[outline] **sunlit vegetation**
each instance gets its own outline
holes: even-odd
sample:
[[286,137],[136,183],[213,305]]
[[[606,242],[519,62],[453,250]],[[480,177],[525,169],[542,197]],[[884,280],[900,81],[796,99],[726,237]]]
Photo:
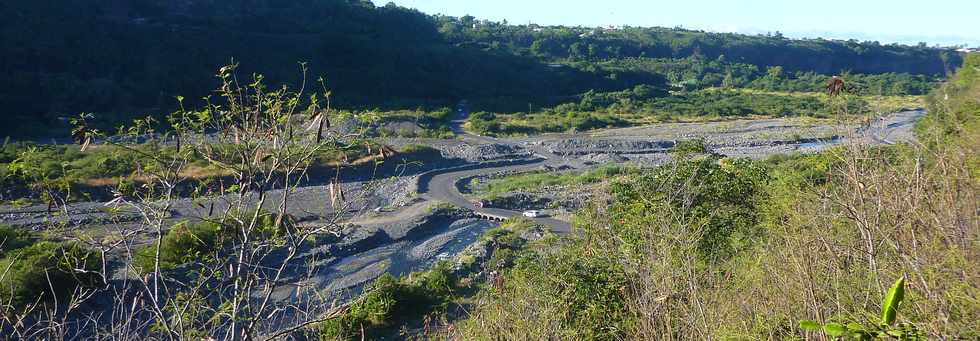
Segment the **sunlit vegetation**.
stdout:
[[578,97],[577,101],[562,104],[530,113],[499,114],[484,112],[479,112],[470,116],[466,126],[470,131],[487,135],[526,135],[553,132],[581,131],[666,122],[681,122],[754,118],[797,117],[831,118],[839,106],[847,107],[848,119],[867,115],[887,113],[899,110],[921,108],[923,104],[920,97],[910,96],[848,96],[845,102],[834,104],[825,94],[813,92],[779,92],[749,89],[730,89],[716,88],[671,94],[666,96],[654,89],[642,85],[630,90],[604,93],[588,92]]
[[638,172],[637,168],[625,166],[607,165],[585,171],[559,173],[544,171],[513,175],[490,179],[485,181],[474,181],[471,185],[471,190],[476,194],[490,197],[510,192],[536,190],[553,186],[574,186],[592,184],[608,180],[615,177]]
[[365,289],[365,293],[348,307],[337,317],[320,324],[313,333],[321,340],[358,340],[377,337],[395,332],[404,323],[433,313],[444,312],[460,289],[456,278],[450,270],[448,263],[439,262],[430,270],[397,278],[389,274],[385,274],[375,280]]
[[[165,144],[148,142],[125,148],[109,145],[90,146],[84,153],[78,145],[45,145],[29,143],[10,143],[0,147],[0,202],[13,203],[48,202],[66,199],[97,199],[110,196],[114,190],[126,191],[151,180],[145,171],[153,166],[147,155],[172,152],[176,147],[173,143]],[[396,151],[372,140],[349,145],[337,143],[336,148],[321,151],[311,160],[313,169],[325,169],[335,167],[348,167],[371,166],[378,162],[395,159],[391,166],[396,166],[400,161],[435,160],[441,158],[439,152],[427,146],[410,145]],[[204,182],[230,175],[227,171],[211,166],[202,158],[196,158],[180,174],[189,181]]]
[[[966,69],[929,97],[930,114],[917,128],[921,144],[878,147],[842,146],[814,155],[778,155],[758,162],[703,154],[677,160],[662,167],[616,178],[611,185],[598,189],[600,199],[579,213],[577,231],[553,247],[521,247],[522,243],[509,243],[503,259],[493,264],[504,267],[503,278],[479,294],[480,299],[467,318],[455,322],[440,335],[453,339],[660,339],[670,335],[680,338],[792,339],[830,336],[859,339],[926,338],[972,339],[980,335],[980,325],[976,319],[980,306],[974,298],[980,279],[972,267],[979,261],[976,206],[978,172],[977,151],[980,79],[977,72]],[[530,174],[497,181],[517,190],[525,183],[542,184],[541,175]],[[967,66],[980,65],[979,57],[967,59]],[[492,230],[488,234],[508,237],[508,232]]]
[[[724,88],[749,88],[763,90],[789,92],[824,92],[830,75],[825,72],[805,71],[787,72],[782,63],[762,66],[732,61],[722,54],[713,60],[696,55],[687,58],[660,58],[630,57],[619,59],[602,60],[597,63],[609,69],[628,70],[636,70],[665,75],[674,90],[693,90],[717,87]],[[937,77],[918,74],[886,72],[882,73],[854,73],[837,71],[832,72],[847,78],[851,92],[864,95],[925,95],[937,84]]]

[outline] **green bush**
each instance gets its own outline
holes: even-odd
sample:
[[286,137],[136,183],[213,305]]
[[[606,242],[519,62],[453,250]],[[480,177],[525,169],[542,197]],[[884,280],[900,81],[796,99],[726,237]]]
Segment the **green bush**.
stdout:
[[382,275],[364,290],[367,293],[337,318],[322,323],[316,328],[320,340],[353,340],[361,338],[360,331],[365,330],[365,338],[371,339],[373,334],[383,329],[395,327],[401,322],[419,317],[435,310],[444,309],[456,289],[456,281],[449,268],[449,263],[439,261],[431,270],[418,274],[413,274],[399,279],[389,274]]
[[[161,240],[160,251],[160,268],[164,270],[172,269],[192,261],[206,261],[214,256],[214,251],[221,245],[222,231],[222,226],[216,223],[208,222],[193,223],[181,222],[173,226]],[[133,265],[136,270],[144,273],[153,271],[156,253],[156,247],[155,243],[137,250],[133,258]]]
[[7,253],[19,249],[32,245],[39,238],[33,233],[22,229],[18,229],[7,226],[0,225],[0,258],[5,257]]
[[[152,163],[142,156],[140,152],[107,145],[93,146],[85,152],[81,151],[79,146],[69,145],[38,145],[27,143],[17,143],[3,146],[0,150],[0,198],[7,200],[24,199],[44,199],[45,192],[40,188],[56,188],[64,194],[70,194],[72,198],[81,199],[94,192],[106,193],[104,189],[90,188],[88,184],[90,180],[110,178],[124,179],[134,173],[137,168],[152,169]],[[146,143],[133,147],[145,154],[172,153],[172,147],[163,147],[150,143]]]
[[4,272],[0,281],[0,298],[5,304],[9,302],[15,308],[23,307],[36,301],[52,301],[56,299],[62,303],[78,286],[93,286],[101,284],[102,279],[98,272],[102,265],[98,254],[76,243],[60,243],[44,241],[8,253],[5,258],[0,259],[0,267]]
[[612,225],[612,229],[620,234],[628,244],[635,244],[638,248],[645,244],[640,231],[646,220],[664,210],[680,212],[682,221],[692,227],[701,229],[698,244],[699,255],[704,260],[712,262],[727,259],[742,244],[749,243],[758,232],[758,208],[765,200],[764,189],[769,180],[764,167],[756,162],[744,159],[720,159],[716,156],[679,162],[672,167],[661,167],[632,181],[614,184],[612,191],[614,195],[613,219],[624,223]]
[[358,332],[362,327],[366,329],[383,325],[387,323],[396,302],[396,296],[400,288],[399,281],[389,274],[385,274],[375,280],[368,289],[369,293],[358,302],[352,305],[341,315],[334,319],[321,323],[318,328],[320,340],[353,340]]
[[585,254],[582,244],[566,246],[552,253],[521,253],[518,257],[499,249],[495,255],[500,260],[512,257],[513,267],[502,271],[502,286],[486,292],[487,297],[471,313],[471,318],[459,324],[464,339],[492,339],[507,340],[522,339],[617,340],[626,339],[636,322],[636,316],[629,312],[624,294],[628,286],[624,271],[613,259],[604,254]]
[[614,165],[606,165],[588,171],[557,173],[536,171],[492,179],[482,185],[478,183],[473,188],[474,192],[491,196],[518,191],[534,191],[546,186],[560,186],[592,184],[607,180],[620,175],[637,173],[637,168]]
[[680,141],[673,146],[670,151],[672,155],[673,154],[679,156],[684,157],[688,156],[692,154],[706,154],[710,152],[710,151],[705,140],[700,138],[698,139],[686,140]]
[[[230,238],[234,238],[240,225],[236,220],[228,218],[223,221],[180,222],[174,225],[162,238],[160,248],[160,268],[164,270],[170,270],[194,261],[207,262],[214,259],[226,245]],[[258,221],[250,236],[254,242],[264,242],[283,237],[285,230],[293,227],[294,218],[288,215],[284,217],[282,226],[275,226],[276,215],[262,210],[258,216]],[[133,267],[140,272],[148,272],[154,269],[156,246],[155,242],[138,249],[133,258]],[[247,213],[240,216],[244,219],[250,219],[254,213]]]

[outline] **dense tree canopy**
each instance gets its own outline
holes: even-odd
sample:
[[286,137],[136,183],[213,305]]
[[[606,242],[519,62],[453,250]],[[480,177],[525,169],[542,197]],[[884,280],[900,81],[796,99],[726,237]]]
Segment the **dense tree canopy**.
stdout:
[[[896,73],[898,78],[920,77],[926,80],[896,89],[888,83],[883,91],[918,91],[931,75],[940,74],[959,63],[959,56],[942,49],[821,40],[790,40],[779,37],[718,34],[676,29],[648,28],[601,29],[516,25],[479,21],[472,17],[433,16],[390,4],[380,8],[365,0],[244,0],[226,1],[100,0],[81,3],[49,0],[16,0],[0,3],[0,12],[8,13],[0,24],[0,85],[0,136],[46,136],[66,134],[64,118],[82,112],[95,112],[105,125],[145,114],[159,114],[172,110],[179,94],[195,100],[214,87],[213,70],[234,60],[247,72],[261,72],[275,82],[298,82],[302,77],[298,62],[308,62],[311,82],[321,75],[346,107],[409,108],[452,105],[464,97],[482,109],[506,112],[527,109],[527,104],[552,105],[589,91],[617,91],[644,84],[664,89],[667,82],[697,87],[729,85],[748,86],[765,75],[767,66],[780,65],[790,80],[849,70],[855,73]],[[813,88],[812,81],[798,87]]]

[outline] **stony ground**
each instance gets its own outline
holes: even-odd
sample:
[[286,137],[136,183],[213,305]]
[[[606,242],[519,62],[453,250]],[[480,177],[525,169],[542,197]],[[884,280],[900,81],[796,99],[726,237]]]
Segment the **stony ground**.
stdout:
[[[422,144],[441,150],[443,158],[439,160],[417,160],[432,166],[420,170],[463,164],[472,165],[466,176],[479,175],[481,164],[502,160],[533,160],[552,169],[582,168],[605,163],[631,163],[647,166],[660,164],[670,159],[668,151],[678,141],[702,138],[717,152],[731,156],[759,158],[778,153],[813,152],[840,143],[888,144],[912,139],[911,129],[914,122],[923,115],[923,111],[909,111],[890,115],[865,127],[808,119],[776,119],[697,123],[670,123],[575,134],[552,134],[523,138],[493,138],[463,135],[456,139],[395,138],[384,141],[395,146]],[[402,273],[425,268],[433,262],[455,256],[481,233],[496,223],[468,219],[426,220],[435,202],[418,195],[419,172],[379,175],[375,181],[350,181],[342,184],[349,199],[346,205],[336,207],[331,203],[328,186],[316,185],[300,188],[291,199],[289,212],[304,223],[320,223],[338,218],[347,226],[336,245],[310,249],[304,260],[316,259],[321,267],[310,283],[331,293],[350,292],[384,272]],[[59,232],[108,232],[123,225],[138,223],[140,217],[130,211],[115,216],[108,213],[104,202],[88,202],[69,205],[67,215],[48,216],[46,206],[0,207],[0,223],[38,230],[56,227]],[[206,216],[211,207],[185,199],[173,202],[171,213],[174,220]],[[513,168],[497,166],[487,167],[486,174],[505,172]],[[535,169],[533,164],[512,167],[521,171]],[[526,207],[520,201],[507,204],[518,210]],[[454,183],[458,179],[450,172],[442,175]],[[220,206],[221,198],[211,200]],[[270,197],[277,197],[275,190]]]

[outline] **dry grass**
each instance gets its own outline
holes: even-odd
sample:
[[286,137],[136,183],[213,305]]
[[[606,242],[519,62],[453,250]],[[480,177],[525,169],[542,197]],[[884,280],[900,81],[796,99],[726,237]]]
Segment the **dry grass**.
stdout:
[[[804,318],[826,321],[840,318],[864,320],[867,314],[877,311],[887,284],[902,276],[908,278],[911,297],[899,317],[917,324],[931,337],[950,337],[980,330],[980,325],[974,317],[980,315],[980,275],[969,265],[980,263],[976,183],[970,179],[964,153],[933,155],[934,164],[926,164],[922,149],[901,150],[906,156],[893,161],[879,151],[866,149],[844,149],[835,154],[839,165],[832,170],[831,186],[801,193],[782,223],[773,225],[768,241],[732,266],[736,275],[733,282],[718,289],[716,306],[731,306],[710,320],[720,321],[714,330],[739,334],[773,337],[794,329],[796,321]],[[740,297],[733,303],[728,297]],[[759,321],[761,315],[770,321]]]
[[[741,249],[728,261],[711,264],[698,259],[696,245],[705,232],[704,221],[684,220],[683,210],[665,205],[642,217],[641,231],[616,231],[604,193],[597,193],[596,206],[585,213],[583,241],[562,257],[581,260],[607,259],[619,264],[602,270],[624,274],[626,286],[622,289],[623,309],[606,309],[619,315],[606,321],[633,321],[626,330],[611,334],[628,339],[668,340],[679,339],[824,339],[825,335],[808,333],[798,328],[799,320],[836,321],[866,321],[877,313],[888,284],[903,275],[908,281],[908,298],[899,311],[899,321],[914,323],[929,338],[974,338],[980,330],[980,274],[974,267],[980,263],[980,232],[975,150],[959,145],[938,149],[910,146],[887,148],[846,147],[828,153],[830,168],[822,182],[802,186],[771,183],[763,221],[764,233],[755,243]],[[570,297],[561,295],[581,284],[569,283],[580,275],[543,270],[541,278],[523,273],[506,277],[507,285],[492,292],[450,338],[459,339],[537,340],[546,339],[617,339],[608,335],[586,335],[582,323],[570,318],[584,312],[569,306]],[[630,251],[636,239],[629,233],[638,233],[644,244],[637,250]],[[561,269],[561,265],[538,264],[543,269]],[[686,195],[683,190],[670,193],[680,199]]]
[[[210,179],[232,175],[231,172],[212,167],[205,167],[193,165],[189,165],[182,170],[181,175],[184,179],[195,181]],[[147,176],[130,176],[125,178],[119,177],[89,178],[80,180],[79,183],[87,186],[96,187],[111,187],[119,185],[122,180],[128,180],[140,183],[149,183],[154,180]]]

